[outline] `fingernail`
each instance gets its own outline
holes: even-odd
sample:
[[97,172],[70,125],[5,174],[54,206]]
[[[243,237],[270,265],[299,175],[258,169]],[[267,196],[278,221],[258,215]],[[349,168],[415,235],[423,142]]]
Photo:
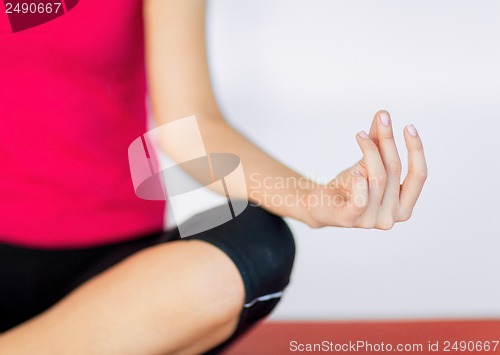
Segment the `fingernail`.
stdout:
[[358,133],[358,136],[364,139],[369,139],[369,135],[364,131],[362,131]]
[[408,125],[407,128],[408,133],[412,136],[415,136],[415,138],[418,134],[416,128],[412,125]]
[[391,120],[389,114],[386,112],[381,112],[380,115],[380,119],[382,124],[386,126],[389,126],[391,122]]

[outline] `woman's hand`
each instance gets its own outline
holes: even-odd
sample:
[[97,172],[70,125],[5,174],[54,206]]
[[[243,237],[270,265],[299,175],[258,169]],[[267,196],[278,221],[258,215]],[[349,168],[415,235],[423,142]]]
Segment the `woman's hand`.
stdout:
[[410,218],[427,176],[427,168],[422,143],[416,129],[411,125],[404,128],[404,135],[408,152],[408,174],[401,185],[401,161],[394,140],[390,115],[385,111],[380,111],[375,115],[369,134],[362,132],[358,133],[356,138],[363,154],[362,160],[350,168],[341,173],[327,185],[313,189],[308,196],[309,224],[314,227],[331,226],[367,228],[373,228],[385,230],[391,229],[395,223],[405,221]]

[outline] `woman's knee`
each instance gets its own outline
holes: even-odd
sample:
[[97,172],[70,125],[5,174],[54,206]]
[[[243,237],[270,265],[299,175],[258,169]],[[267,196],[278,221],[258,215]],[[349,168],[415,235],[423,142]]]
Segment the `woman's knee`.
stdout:
[[289,228],[284,220],[259,207],[249,206],[247,209],[250,215],[255,221],[253,236],[249,241],[247,255],[254,260],[253,270],[258,278],[258,286],[256,291],[256,295],[267,293],[271,291],[276,292],[282,291],[289,283],[295,257],[295,244],[293,236]]
[[280,300],[284,290],[289,282],[295,255],[295,245],[293,235],[283,219],[274,215],[259,207],[249,205],[245,211],[223,227],[224,233],[219,228],[219,233],[213,232],[200,238],[207,238],[228,254],[238,268],[245,287],[245,303],[241,312],[238,325],[234,333],[228,340],[206,354],[216,354],[227,346],[243,333],[253,326],[259,320],[269,315]]
[[[250,205],[241,214],[225,224],[185,239],[200,239],[213,244],[226,253],[232,260],[239,270],[244,282],[246,292],[245,303],[251,302],[260,297],[281,292],[288,285],[293,265],[295,253],[295,245],[292,233],[283,219],[259,207]],[[197,218],[203,219],[203,214],[195,217],[190,223],[196,223]]]

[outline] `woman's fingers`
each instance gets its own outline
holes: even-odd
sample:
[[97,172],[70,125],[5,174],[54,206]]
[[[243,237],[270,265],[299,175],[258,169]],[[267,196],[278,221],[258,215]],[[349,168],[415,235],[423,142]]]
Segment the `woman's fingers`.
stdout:
[[378,147],[379,146],[378,135],[378,125],[380,121],[379,113],[383,111],[380,111],[376,113],[372,121],[372,123],[369,131],[369,135],[370,137],[377,146]]
[[400,184],[402,167],[401,162],[394,139],[393,130],[390,115],[385,111],[379,111],[375,116],[370,131],[370,135],[363,131],[357,134],[356,139],[363,153],[363,158],[354,166],[342,173],[333,180],[337,184],[328,187],[331,194],[335,199],[340,201],[334,214],[329,211],[326,219],[330,225],[367,228],[390,229],[395,223],[409,219],[420,194],[427,176],[427,168],[422,143],[416,130],[412,125],[405,128],[404,135],[408,152],[409,167],[407,175],[402,185]]
[[391,229],[394,223],[399,209],[399,202],[401,183],[401,174],[402,166],[398,151],[395,143],[391,119],[389,113],[385,111],[379,111],[376,115],[373,125],[376,132],[380,154],[384,165],[387,177],[387,182],[384,195],[382,202],[378,220],[379,227],[383,229]]
[[401,187],[400,198],[400,209],[398,219],[400,221],[405,221],[409,219],[420,194],[427,177],[427,170],[426,161],[423,148],[423,145],[418,133],[413,125],[409,125],[404,130],[404,135],[408,152],[408,173]]
[[360,222],[362,227],[371,228],[375,226],[379,209],[384,193],[386,186],[387,177],[384,165],[377,146],[370,138],[367,133],[363,131],[358,133],[356,137],[358,144],[363,152],[363,158],[358,164],[361,173],[368,181],[368,204],[364,212]]

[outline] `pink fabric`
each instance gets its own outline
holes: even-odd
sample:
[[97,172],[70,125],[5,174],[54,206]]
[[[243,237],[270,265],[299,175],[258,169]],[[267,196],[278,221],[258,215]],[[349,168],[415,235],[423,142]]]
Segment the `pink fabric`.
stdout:
[[142,5],[141,0],[100,1],[96,0],[82,0],[66,14],[42,25],[12,34],[4,8],[0,9],[0,243],[53,248],[94,246],[130,239],[145,233],[161,230],[163,225],[164,202],[144,201],[135,196],[128,166],[127,150],[130,143],[147,130],[145,102],[146,85],[144,63]]

